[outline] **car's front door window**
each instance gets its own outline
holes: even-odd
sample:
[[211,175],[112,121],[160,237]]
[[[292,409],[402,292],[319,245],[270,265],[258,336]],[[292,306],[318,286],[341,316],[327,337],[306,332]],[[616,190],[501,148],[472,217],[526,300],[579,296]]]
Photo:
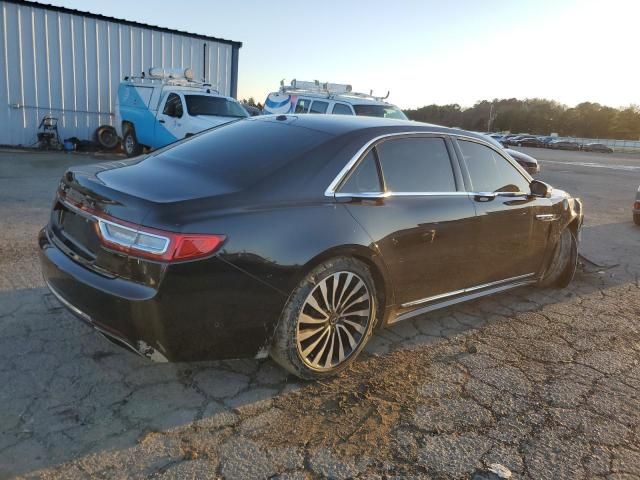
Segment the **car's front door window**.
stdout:
[[484,145],[478,143],[467,141],[459,141],[459,143],[472,184],[472,190],[475,192],[516,192],[529,193],[529,181],[512,165],[507,160],[494,150]]

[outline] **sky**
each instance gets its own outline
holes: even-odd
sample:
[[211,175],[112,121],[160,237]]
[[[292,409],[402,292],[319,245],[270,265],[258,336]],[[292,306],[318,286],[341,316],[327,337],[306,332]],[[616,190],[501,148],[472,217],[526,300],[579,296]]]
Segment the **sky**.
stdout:
[[573,107],[584,100],[617,107],[640,103],[640,63],[637,56],[640,43],[640,0],[392,0],[325,0],[314,2],[275,0],[183,0],[179,2],[164,0],[41,0],[47,3],[144,23],[243,42],[240,52],[238,97],[263,101],[269,92],[277,90],[281,79],[317,80],[352,84],[354,90],[382,95],[390,91],[389,101],[403,108],[415,108],[423,105],[457,103],[467,108],[482,99],[505,98],[549,98]]

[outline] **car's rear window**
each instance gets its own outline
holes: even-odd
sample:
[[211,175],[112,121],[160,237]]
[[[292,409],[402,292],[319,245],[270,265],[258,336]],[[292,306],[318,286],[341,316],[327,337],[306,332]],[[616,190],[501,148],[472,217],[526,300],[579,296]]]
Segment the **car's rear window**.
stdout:
[[155,160],[181,163],[187,168],[191,165],[197,165],[199,171],[205,171],[231,186],[241,188],[251,185],[281,168],[332,137],[332,135],[319,131],[297,126],[288,122],[273,120],[259,120],[245,119],[221,126],[177,144],[158,154]]

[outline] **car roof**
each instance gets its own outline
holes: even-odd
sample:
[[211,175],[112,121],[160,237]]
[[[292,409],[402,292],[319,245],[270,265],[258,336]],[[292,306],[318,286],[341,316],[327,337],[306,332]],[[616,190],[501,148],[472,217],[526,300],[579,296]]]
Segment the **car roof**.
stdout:
[[350,133],[363,132],[369,130],[382,130],[391,133],[414,132],[431,132],[452,135],[473,137],[486,143],[493,143],[484,135],[464,130],[414,121],[375,117],[346,115],[306,114],[282,114],[280,115],[265,115],[248,119],[245,121],[283,121],[299,127],[312,129],[338,136]]

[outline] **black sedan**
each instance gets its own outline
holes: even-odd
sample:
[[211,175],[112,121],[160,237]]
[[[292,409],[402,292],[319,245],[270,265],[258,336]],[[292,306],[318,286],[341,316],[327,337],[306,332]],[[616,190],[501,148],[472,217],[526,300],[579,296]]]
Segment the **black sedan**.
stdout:
[[157,361],[184,361],[270,355],[286,369],[303,378],[317,378],[337,373],[353,362],[375,329],[457,303],[525,285],[566,286],[574,274],[577,258],[577,240],[583,217],[580,201],[531,177],[502,151],[472,133],[413,122],[373,118],[316,115],[256,116],[209,130],[140,158],[68,169],[60,181],[49,222],[39,235],[41,266],[49,289],[69,310],[115,343]]
[[575,151],[580,150],[580,145],[575,142],[559,140],[555,140],[548,143],[547,147],[551,149],[564,150],[568,150]]
[[589,143],[582,146],[582,150],[588,152],[609,153],[613,153],[613,149],[612,149],[604,144],[600,143]]

